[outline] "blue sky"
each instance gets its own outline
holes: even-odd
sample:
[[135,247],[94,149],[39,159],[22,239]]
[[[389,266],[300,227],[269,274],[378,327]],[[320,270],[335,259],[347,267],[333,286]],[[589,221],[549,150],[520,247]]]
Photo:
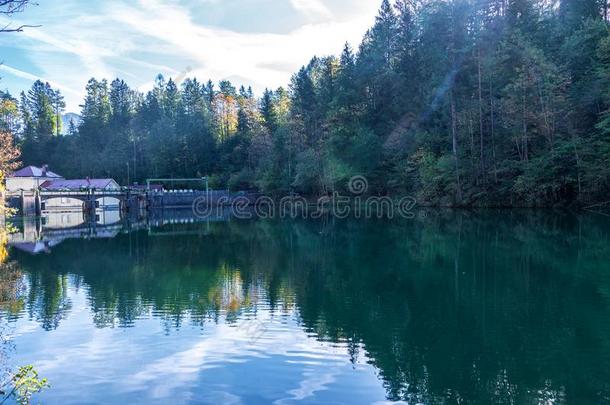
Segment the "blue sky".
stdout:
[[33,81],[40,78],[61,89],[66,98],[68,112],[79,112],[86,81],[91,77],[112,79],[119,76],[133,87],[144,91],[150,89],[157,73],[174,78],[193,77],[216,80],[229,79],[237,85],[252,85],[256,92],[286,84],[293,73],[314,55],[338,54],[346,40],[356,47],[366,29],[371,26],[381,1],[373,0],[125,0],[100,1],[66,0],[59,1],[39,0],[39,4],[10,19],[0,16],[0,23],[42,25],[20,33],[0,35],[0,88],[8,90],[14,95],[30,87]]

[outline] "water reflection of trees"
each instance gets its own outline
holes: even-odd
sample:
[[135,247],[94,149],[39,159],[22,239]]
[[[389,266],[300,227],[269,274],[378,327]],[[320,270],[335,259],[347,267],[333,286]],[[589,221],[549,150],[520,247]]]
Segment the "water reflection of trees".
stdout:
[[96,326],[132,326],[140,316],[161,317],[168,331],[188,321],[202,325],[223,315],[232,322],[244,311],[255,311],[261,301],[276,310],[297,305],[303,328],[322,339],[347,342],[355,362],[358,358],[358,344],[363,343],[371,362],[377,367],[390,399],[417,399],[424,402],[444,401],[525,402],[556,398],[600,401],[610,392],[610,330],[606,322],[610,313],[610,277],[606,273],[610,228],[597,218],[509,211],[501,213],[474,214],[430,212],[425,218],[399,223],[362,221],[312,222],[237,222],[213,225],[210,236],[194,237],[151,238],[143,234],[124,235],[110,241],[67,242],[48,256],[19,256],[26,269],[30,290],[26,306],[45,328],[55,328],[71,306],[67,294],[67,274],[74,278],[73,285],[85,288]]
[[72,308],[72,304],[68,296],[68,275],[64,274],[55,274],[48,272],[38,272],[34,274],[30,273],[28,278],[29,290],[26,300],[26,308],[29,316],[41,323],[42,327],[46,330],[56,329],[59,325],[61,320],[67,316]]
[[[6,248],[7,240],[7,235],[5,229],[0,226],[0,389],[5,389],[10,382],[12,377],[11,366],[9,360],[10,354],[14,350],[14,346],[9,337],[11,333],[10,321],[18,316],[23,308],[24,299],[23,301],[24,286],[22,273],[18,265],[15,261],[9,261]],[[0,400],[6,400],[4,394],[0,396]]]

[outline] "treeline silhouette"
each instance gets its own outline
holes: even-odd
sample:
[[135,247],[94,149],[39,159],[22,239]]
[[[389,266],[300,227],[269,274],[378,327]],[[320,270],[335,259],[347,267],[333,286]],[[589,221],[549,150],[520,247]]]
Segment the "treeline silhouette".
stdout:
[[[58,116],[65,106],[60,92],[39,81],[18,100],[3,95],[23,124],[8,120],[19,135],[24,164],[49,164],[57,171],[71,177],[112,177],[123,182],[151,177],[176,177],[211,176],[214,187],[258,190],[280,194],[295,192],[314,195],[343,189],[353,175],[367,176],[373,194],[412,194],[426,204],[486,206],[543,206],[602,202],[609,193],[610,157],[610,48],[607,2],[598,0],[455,0],[383,0],[377,17],[356,51],[347,45],[340,56],[315,57],[293,77],[288,87],[266,92],[258,100],[251,90],[223,81],[217,86],[190,78],[181,83],[158,76],[154,89],[144,95],[134,90],[123,81],[89,80],[82,108],[82,122],[61,130]],[[65,131],[72,136],[56,136]]]

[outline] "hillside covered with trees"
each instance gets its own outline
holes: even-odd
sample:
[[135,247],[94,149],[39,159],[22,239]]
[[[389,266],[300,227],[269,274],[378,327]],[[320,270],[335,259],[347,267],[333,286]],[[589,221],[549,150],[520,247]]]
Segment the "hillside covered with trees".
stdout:
[[399,0],[395,3],[383,0],[378,15],[357,50],[347,45],[339,55],[315,57],[296,73],[287,87],[267,91],[258,99],[250,89],[237,88],[227,80],[216,84],[188,78],[181,83],[159,76],[153,90],[142,95],[122,80],[91,79],[87,84],[81,123],[60,136],[61,115],[65,106],[60,92],[40,81],[18,97],[1,94],[0,119],[4,128],[16,134],[24,164],[49,164],[55,171],[71,176],[113,177],[125,184],[129,167],[132,180],[142,181],[148,177],[175,177],[212,176],[216,187],[259,190],[279,195],[294,192],[312,195],[344,190],[350,176],[366,175],[372,194],[416,195],[421,203],[439,205],[490,206],[545,206],[595,203],[607,200],[610,189],[610,57],[609,12],[606,0]]

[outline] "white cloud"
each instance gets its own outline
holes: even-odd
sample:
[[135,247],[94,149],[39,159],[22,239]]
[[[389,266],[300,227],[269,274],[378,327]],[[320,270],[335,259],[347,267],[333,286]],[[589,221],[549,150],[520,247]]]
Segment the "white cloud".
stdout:
[[[114,51],[110,48],[99,47],[95,41],[89,41],[84,39],[77,33],[70,29],[70,24],[66,24],[66,29],[63,36],[61,40],[47,32],[53,31],[53,27],[43,27],[35,29],[26,29],[20,35],[47,46],[44,49],[48,51],[58,51],[72,54],[80,58],[83,64],[87,70],[95,74],[100,75],[106,74],[108,70],[102,61],[104,57],[115,55]],[[80,28],[85,29],[82,25]]]
[[50,85],[64,92],[67,92],[76,95],[80,95],[81,93],[77,91],[62,85],[62,84],[44,78],[18,69],[13,68],[9,66],[2,64],[0,66],[0,70],[4,71],[16,77],[17,77],[33,81],[40,80],[44,82],[49,82]]
[[294,8],[308,15],[319,16],[330,19],[333,16],[330,10],[319,0],[289,0]]
[[[124,1],[98,3],[93,10],[83,10],[80,16],[65,19],[53,17],[41,22],[42,28],[27,30],[19,36],[17,45],[27,56],[46,80],[62,84],[65,88],[79,89],[80,95],[67,95],[68,110],[76,111],[82,99],[86,82],[91,77],[112,79],[117,76],[123,78],[134,88],[148,89],[157,72],[176,77],[190,67],[189,77],[196,77],[203,81],[209,79],[216,81],[228,78],[244,78],[244,85],[252,85],[255,91],[259,92],[266,87],[274,88],[288,83],[291,75],[314,55],[338,54],[346,41],[356,45],[373,20],[377,6],[369,2],[349,5],[349,13],[343,13],[339,21],[320,0],[290,0],[292,7],[306,15],[324,19],[322,23],[303,25],[285,34],[237,32],[204,24],[193,17],[194,11],[173,0],[148,0]],[[74,11],[80,7],[71,3],[66,8]],[[22,71],[35,70],[19,65]]]
[[247,33],[239,33],[218,28],[199,25],[191,20],[188,10],[156,0],[139,0],[140,7],[129,6],[115,7],[110,11],[115,20],[130,26],[144,35],[169,44],[174,54],[181,54],[198,62],[200,66],[194,68],[191,76],[218,79],[234,76],[250,78],[252,82],[260,87],[285,85],[291,74],[315,55],[335,54],[340,51],[345,41],[358,42],[371,21],[371,16],[364,16],[344,22],[331,21],[318,24],[306,25],[287,34]]

